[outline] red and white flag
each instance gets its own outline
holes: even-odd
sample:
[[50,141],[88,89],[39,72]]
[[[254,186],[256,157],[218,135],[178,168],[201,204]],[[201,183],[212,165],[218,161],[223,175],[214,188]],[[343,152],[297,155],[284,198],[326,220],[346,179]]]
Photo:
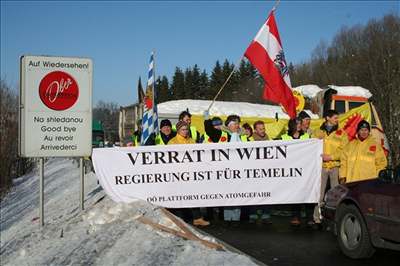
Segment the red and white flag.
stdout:
[[296,116],[296,108],[295,99],[292,93],[290,79],[286,62],[273,11],[272,11],[252,42],[245,52],[246,57],[259,72],[263,78],[265,83],[263,98],[282,105],[290,117],[293,118]]

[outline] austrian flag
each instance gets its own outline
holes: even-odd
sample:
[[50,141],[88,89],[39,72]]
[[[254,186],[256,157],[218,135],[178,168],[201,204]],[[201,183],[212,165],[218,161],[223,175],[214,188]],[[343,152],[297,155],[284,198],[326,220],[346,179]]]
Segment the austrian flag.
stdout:
[[293,118],[296,116],[296,110],[295,99],[292,93],[288,69],[286,62],[273,11],[272,11],[252,42],[245,52],[246,57],[259,72],[263,78],[265,83],[264,91],[263,95],[264,99],[269,100],[282,105],[290,117]]

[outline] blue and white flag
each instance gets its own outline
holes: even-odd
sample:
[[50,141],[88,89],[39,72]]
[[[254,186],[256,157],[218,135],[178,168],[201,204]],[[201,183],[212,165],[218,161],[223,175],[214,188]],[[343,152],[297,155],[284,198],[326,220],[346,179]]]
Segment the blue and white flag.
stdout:
[[158,134],[158,122],[157,107],[155,103],[155,90],[154,85],[155,81],[154,70],[154,55],[152,52],[150,59],[147,84],[144,101],[144,109],[142,121],[142,130],[141,145],[144,145],[151,134],[153,133]]

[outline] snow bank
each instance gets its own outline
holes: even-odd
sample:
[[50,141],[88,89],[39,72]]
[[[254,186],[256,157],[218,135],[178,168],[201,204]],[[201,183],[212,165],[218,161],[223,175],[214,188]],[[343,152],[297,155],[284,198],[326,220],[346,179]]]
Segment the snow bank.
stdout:
[[21,177],[12,191],[1,202],[0,225],[1,245],[1,265],[8,265],[255,265],[248,257],[228,251],[224,252],[210,249],[196,241],[191,241],[165,233],[161,233],[138,221],[137,218],[143,216],[155,222],[170,226],[174,226],[162,213],[159,208],[146,202],[138,201],[128,204],[114,202],[108,198],[97,184],[96,176],[92,173],[86,175],[85,182],[86,199],[85,204],[86,211],[80,212],[79,207],[79,174],[77,166],[71,159],[50,159],[45,166],[45,227],[40,229],[37,218],[38,210],[38,175],[34,173]]
[[319,86],[310,84],[311,85],[304,85],[293,88],[293,90],[295,90],[301,93],[304,97],[308,98],[312,98],[316,96],[318,92],[322,91],[322,90]]
[[[336,90],[338,95],[349,96],[354,96],[361,97],[370,98],[372,95],[369,90],[359,86],[343,86],[329,85],[328,87]],[[318,92],[322,91],[322,90],[319,86],[310,84],[312,85],[304,85],[293,88],[293,90],[295,90],[300,92],[305,96],[303,97],[312,98],[316,96]]]
[[336,90],[338,95],[349,96],[354,96],[361,97],[370,98],[372,95],[370,91],[362,87],[358,86],[343,86],[329,85],[328,87],[332,88],[332,89]]
[[[274,117],[275,117],[275,113],[278,113],[279,117],[288,118],[287,114],[283,112],[282,108],[279,106],[256,104],[249,103],[245,102],[238,102],[216,101],[210,110],[210,116],[227,116],[232,114],[236,114],[240,116]],[[158,105],[158,112],[162,114],[178,114],[187,108],[188,108],[191,114],[203,115],[203,112],[207,110],[212,101],[206,100],[190,100],[187,99],[183,100],[177,100],[165,102]]]
[[[210,110],[210,116],[227,116],[232,114],[236,114],[240,116],[247,117],[266,117],[275,118],[276,113],[278,113],[279,118],[289,119],[289,116],[284,112],[280,106],[269,105],[261,104],[256,104],[244,102],[238,102],[216,101]],[[211,102],[207,100],[190,100],[187,99],[183,100],[177,100],[165,102],[158,105],[158,111],[161,118],[163,114],[178,114],[184,110],[188,108],[190,113],[198,115],[203,115],[204,111],[207,110]],[[312,116],[312,118],[318,118],[318,116],[309,112]]]

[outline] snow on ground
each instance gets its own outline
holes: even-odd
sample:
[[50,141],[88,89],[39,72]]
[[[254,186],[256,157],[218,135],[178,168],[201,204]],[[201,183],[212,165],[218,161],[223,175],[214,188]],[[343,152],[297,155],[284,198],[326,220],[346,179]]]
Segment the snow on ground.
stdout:
[[316,96],[318,92],[322,91],[322,90],[319,86],[311,84],[309,85],[304,85],[293,88],[293,90],[295,90],[301,93],[304,97],[308,98],[312,98]]
[[[269,105],[263,104],[256,104],[244,102],[238,102],[216,101],[210,110],[210,116],[227,116],[232,114],[236,114],[243,117],[266,117],[275,118],[276,113],[278,113],[279,118],[288,119],[289,117],[282,109],[280,106]],[[197,115],[202,115],[208,108],[211,102],[207,100],[192,100],[186,99],[184,100],[177,100],[165,102],[158,105],[158,112],[161,117],[163,113],[164,114],[179,114],[182,110],[186,110],[187,107],[190,113]],[[318,116],[309,112],[313,118],[318,118]]]
[[358,86],[341,86],[329,85],[329,87],[336,90],[338,95],[349,96],[356,96],[361,97],[370,98],[372,95],[370,91],[362,87]]
[[[45,163],[45,228],[40,228],[38,218],[38,174],[34,172],[18,179],[12,191],[1,201],[0,220],[0,234],[1,246],[0,257],[1,265],[256,265],[248,257],[228,251],[217,251],[206,247],[196,241],[185,240],[167,233],[163,233],[156,231],[150,226],[143,224],[136,219],[143,215],[155,222],[173,226],[157,207],[146,202],[138,201],[128,204],[114,202],[106,196],[97,183],[95,174],[90,173],[85,176],[85,190],[86,194],[85,211],[81,212],[79,208],[79,173],[77,165],[72,159],[51,159]],[[207,238],[212,241],[216,240]]]

